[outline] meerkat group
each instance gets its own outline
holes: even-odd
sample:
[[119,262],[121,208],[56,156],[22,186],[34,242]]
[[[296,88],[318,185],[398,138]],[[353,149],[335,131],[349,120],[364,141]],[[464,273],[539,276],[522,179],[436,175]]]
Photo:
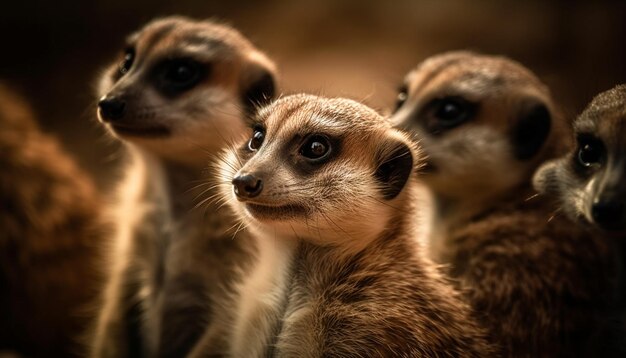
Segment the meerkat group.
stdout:
[[[358,101],[301,94],[279,95],[277,65],[233,27],[215,21],[168,17],[152,21],[128,37],[119,57],[99,76],[97,116],[102,126],[122,144],[127,158],[114,198],[78,209],[93,221],[113,224],[100,246],[104,259],[92,262],[105,277],[97,299],[91,299],[92,328],[82,335],[83,354],[92,357],[500,357],[623,356],[626,352],[624,237],[626,230],[626,185],[622,184],[625,169],[626,89],[623,85],[597,96],[571,127],[545,84],[525,66],[507,58],[462,51],[428,57],[405,76],[393,114],[384,116]],[[431,205],[424,205],[423,187],[431,194]],[[67,235],[88,235],[77,228]],[[16,198],[16,206],[33,199]],[[96,199],[74,199],[87,205]]]

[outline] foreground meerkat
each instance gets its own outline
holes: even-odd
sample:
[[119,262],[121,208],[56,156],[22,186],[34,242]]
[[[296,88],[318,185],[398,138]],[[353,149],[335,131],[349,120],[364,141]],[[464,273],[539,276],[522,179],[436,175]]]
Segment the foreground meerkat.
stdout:
[[420,255],[414,223],[413,181],[409,181],[419,161],[418,152],[404,136],[374,111],[351,100],[322,98],[309,95],[296,95],[283,98],[261,110],[253,125],[252,139],[226,152],[220,166],[222,196],[258,240],[259,256],[253,272],[240,287],[236,317],[232,329],[230,357],[280,356],[291,357],[364,356],[488,356],[491,352],[469,310],[458,298],[454,290],[446,284],[431,262]]
[[609,248],[602,242],[580,232],[559,217],[550,220],[554,212],[552,205],[541,198],[530,199],[534,193],[531,183],[532,174],[541,162],[556,155],[562,150],[564,126],[547,89],[532,73],[521,65],[508,59],[465,52],[452,52],[427,59],[407,76],[392,123],[413,133],[418,139],[427,158],[422,178],[433,193],[435,210],[432,233],[428,241],[431,257],[447,266],[450,274],[489,327],[493,338],[502,345],[506,356],[549,356],[593,354],[612,349],[613,340],[605,332],[604,320],[614,287],[614,268]]
[[[202,210],[194,210],[198,197],[209,199],[215,190],[207,186],[192,187],[201,180],[207,157],[245,131],[247,117],[255,107],[273,97],[275,67],[269,59],[233,28],[208,21],[197,21],[180,17],[170,17],[151,22],[129,38],[123,56],[103,74],[99,89],[98,118],[110,132],[125,143],[131,158],[115,205],[116,243],[111,253],[110,281],[105,292],[103,307],[95,329],[91,355],[95,357],[151,356],[178,357],[186,355],[205,331],[217,329],[212,324],[220,312],[213,309],[226,297],[231,285],[237,281],[254,251],[254,242],[246,242],[246,234],[233,235],[232,222],[225,211],[212,204]],[[210,348],[219,353],[219,344]]]
[[100,281],[94,262],[99,258],[98,244],[102,239],[106,227],[100,216],[103,202],[95,189],[93,181],[61,147],[57,139],[40,129],[28,104],[8,87],[0,84],[0,181],[0,201],[2,208],[0,220],[0,352],[11,349],[17,356],[32,357],[72,357],[78,354],[78,337],[88,326],[88,309],[98,290]]

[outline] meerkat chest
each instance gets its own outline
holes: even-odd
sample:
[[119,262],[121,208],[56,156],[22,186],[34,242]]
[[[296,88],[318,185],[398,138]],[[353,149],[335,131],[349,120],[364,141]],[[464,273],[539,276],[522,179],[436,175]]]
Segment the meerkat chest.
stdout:
[[171,217],[166,233],[155,243],[157,254],[150,271],[151,295],[146,312],[154,344],[157,345],[160,353],[168,352],[177,355],[186,353],[199,338],[206,325],[212,297],[213,285],[219,286],[219,281],[215,278],[222,268],[210,259],[211,253],[205,243],[210,239],[211,234],[202,230],[203,222],[199,216],[192,213],[177,218]]
[[249,276],[242,283],[237,292],[236,316],[234,320],[234,328],[230,341],[230,355],[234,357],[249,357],[272,356],[274,343],[280,330],[289,294],[294,254],[297,244],[294,240],[272,240],[260,239],[258,247],[258,256]]

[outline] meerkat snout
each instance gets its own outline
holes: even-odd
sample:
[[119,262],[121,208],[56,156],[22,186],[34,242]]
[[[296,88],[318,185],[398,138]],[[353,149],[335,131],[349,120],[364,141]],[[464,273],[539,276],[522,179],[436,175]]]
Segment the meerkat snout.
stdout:
[[608,230],[624,230],[624,204],[613,197],[610,199],[597,199],[595,200],[591,210],[592,216],[595,222],[602,227]]
[[124,115],[126,105],[125,101],[114,96],[104,95],[98,103],[99,118],[104,122],[109,122],[121,119]]
[[263,183],[262,179],[258,178],[252,174],[243,174],[237,176],[232,180],[233,188],[238,200],[243,201],[247,198],[253,198],[259,195],[263,188]]

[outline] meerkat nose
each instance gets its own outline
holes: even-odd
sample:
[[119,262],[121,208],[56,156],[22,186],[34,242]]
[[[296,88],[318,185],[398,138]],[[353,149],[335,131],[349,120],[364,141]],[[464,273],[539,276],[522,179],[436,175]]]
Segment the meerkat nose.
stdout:
[[233,186],[235,194],[240,198],[252,198],[258,196],[261,192],[263,188],[263,184],[262,180],[251,174],[245,174],[235,177],[232,181]]
[[108,121],[121,119],[124,115],[125,111],[126,103],[122,100],[115,96],[103,96],[98,103],[101,116],[104,121]]
[[596,223],[605,229],[610,230],[620,228],[624,226],[624,204],[619,201],[610,199],[608,200],[597,200],[593,203],[592,210],[592,217]]

